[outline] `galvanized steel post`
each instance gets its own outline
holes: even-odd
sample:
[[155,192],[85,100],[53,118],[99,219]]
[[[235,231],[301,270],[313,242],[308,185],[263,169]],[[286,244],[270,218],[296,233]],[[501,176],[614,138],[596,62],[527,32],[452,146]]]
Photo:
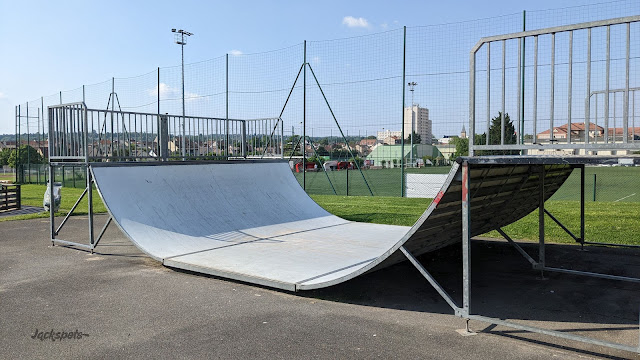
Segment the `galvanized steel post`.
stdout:
[[626,23],[626,43],[625,66],[625,89],[623,103],[623,143],[628,143],[628,131],[629,109],[629,98],[630,64],[630,23]]
[[[505,118],[506,100],[505,102],[506,94],[506,40],[502,40],[502,85],[501,90],[502,88],[501,97],[501,116],[500,139],[500,145],[505,145]],[[487,136],[488,138],[490,133],[488,133]]]
[[586,168],[584,164],[581,167],[581,178],[580,183],[581,181],[580,206],[580,214],[581,218],[580,229],[580,238],[581,248],[585,247],[584,246],[585,238],[585,170]]
[[19,151],[19,145],[20,123],[20,105],[19,105],[15,107],[16,118],[15,123],[16,134],[15,135],[15,141],[16,161],[16,165],[14,170],[15,172],[15,184],[19,183],[18,173]]
[[405,197],[404,161],[404,144],[405,140],[404,123],[405,94],[406,58],[406,26],[404,26],[403,45],[403,57],[402,80],[402,110],[401,117],[402,115],[401,132],[401,155],[401,179],[400,183],[401,187],[401,197]]
[[[306,159],[305,155],[306,145],[306,78],[307,60],[306,62],[307,54],[307,49],[306,40],[304,40],[304,49],[303,62],[304,66],[303,79],[303,131],[302,146],[303,182],[303,189],[306,190]],[[293,152],[296,149],[292,149]]]
[[[29,116],[29,103],[27,100],[26,105],[26,115],[27,137],[27,145],[26,149],[27,155],[27,183],[30,183],[30,152],[31,154],[30,147],[30,137]],[[23,181],[24,179],[24,167],[22,170],[23,176]]]
[[471,231],[470,206],[470,197],[469,193],[470,187],[470,173],[469,164],[467,161],[463,161],[462,166],[462,236],[463,288],[463,304],[461,314],[464,318],[470,315],[470,292],[471,288],[470,283],[471,279],[470,250]]
[[605,84],[604,111],[604,143],[609,143],[609,108],[610,74],[610,26],[607,26],[606,37],[606,69]]
[[52,115],[55,109],[49,109],[48,119],[49,121],[48,143],[49,161],[48,163],[49,167],[49,200],[50,222],[50,238],[52,242],[52,245],[54,245],[53,239],[55,239],[55,223],[54,210],[55,206],[54,199],[53,184],[55,179],[55,175],[53,165],[51,162],[51,157],[53,154],[53,149],[52,144],[53,140],[52,135],[52,131],[54,127],[52,125],[53,121],[53,117]]
[[84,118],[82,122],[84,129],[84,153],[85,157],[86,179],[86,186],[88,205],[88,217],[89,235],[91,250],[92,254],[95,246],[94,241],[94,228],[93,224],[94,220],[93,215],[93,182],[91,170],[90,165],[90,158],[88,150],[88,117],[86,105],[83,100],[83,104],[81,108],[81,113]]
[[226,149],[225,149],[224,153],[227,159],[229,158],[229,153],[228,155],[229,149],[229,54],[226,54],[226,62],[225,69],[226,73],[225,76],[226,80],[225,101],[226,101],[225,108],[225,134],[226,132],[225,145]]
[[541,272],[541,277],[544,278],[545,256],[545,224],[544,226],[545,218],[544,219],[545,211],[545,165],[541,165],[540,174],[539,204],[539,258],[538,262],[539,268]]
[[[588,145],[590,141],[589,130],[590,132],[590,111],[591,77],[591,28],[589,27],[587,35],[587,57],[586,64],[587,68],[586,81],[586,92],[587,94],[585,108],[585,144]],[[596,129],[594,127],[594,139],[596,139],[597,135]],[[596,114],[597,117],[597,111]]]
[[[520,131],[520,143],[524,145],[524,134],[525,130],[524,117],[525,112],[524,108],[525,96],[525,74],[526,64],[525,60],[526,56],[526,37],[522,37],[521,44],[521,50],[522,54],[521,61],[521,81],[520,104],[520,124],[521,122]],[[526,31],[526,10],[523,10],[523,31]]]
[[473,150],[475,134],[475,69],[475,58],[476,54],[474,50],[470,54],[470,62],[469,69],[470,73],[469,78],[469,126],[468,147],[468,152],[469,156],[473,156],[474,150]]

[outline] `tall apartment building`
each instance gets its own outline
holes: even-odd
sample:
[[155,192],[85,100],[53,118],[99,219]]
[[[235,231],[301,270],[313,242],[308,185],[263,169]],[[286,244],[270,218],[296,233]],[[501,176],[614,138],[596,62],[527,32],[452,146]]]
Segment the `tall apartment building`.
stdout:
[[413,124],[413,130],[420,136],[421,144],[432,144],[432,123],[429,117],[429,111],[427,108],[423,108],[418,105],[409,106],[404,108],[404,127],[405,139],[412,133],[412,122]]

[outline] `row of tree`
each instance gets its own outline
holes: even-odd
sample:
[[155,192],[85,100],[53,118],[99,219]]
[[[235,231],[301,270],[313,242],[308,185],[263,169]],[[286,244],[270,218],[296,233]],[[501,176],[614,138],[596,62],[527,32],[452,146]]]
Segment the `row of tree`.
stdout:
[[0,165],[3,166],[7,165],[12,168],[16,168],[18,164],[38,164],[45,163],[46,159],[42,157],[38,151],[34,148],[28,145],[20,145],[19,152],[14,149],[10,149],[6,148],[0,151]]

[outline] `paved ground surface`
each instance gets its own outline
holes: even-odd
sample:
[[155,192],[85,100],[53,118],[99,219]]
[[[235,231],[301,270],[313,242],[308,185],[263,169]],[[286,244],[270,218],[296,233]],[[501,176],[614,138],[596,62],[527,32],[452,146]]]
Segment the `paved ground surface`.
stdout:
[[43,207],[28,206],[22,205],[20,210],[12,210],[8,211],[0,212],[0,218],[4,217],[8,217],[12,216],[29,214],[41,212],[43,211]]
[[[464,321],[453,316],[451,310],[414,268],[405,262],[328,289],[294,294],[166,268],[142,254],[114,227],[110,228],[97,254],[50,245],[48,239],[48,219],[0,222],[0,358],[177,358],[382,358],[487,359],[510,358],[541,359],[552,358],[640,358],[632,353],[523,332],[472,321],[471,328],[479,332],[476,336],[462,337],[454,331],[464,327]],[[474,241],[472,248],[473,268],[472,311],[532,325],[538,325],[634,346],[638,344],[638,313],[640,285],[550,273],[544,281],[515,250],[504,242]],[[597,248],[582,253],[576,246],[548,246],[547,256],[549,265],[640,277],[640,251]],[[460,251],[457,246],[419,258],[458,301],[461,287]],[[81,217],[74,217],[60,235],[67,240],[82,240],[87,228]],[[89,334],[79,339],[39,340],[35,333],[52,331]],[[107,217],[99,215],[96,227],[102,226]],[[524,248],[534,255],[536,246],[529,244]]]

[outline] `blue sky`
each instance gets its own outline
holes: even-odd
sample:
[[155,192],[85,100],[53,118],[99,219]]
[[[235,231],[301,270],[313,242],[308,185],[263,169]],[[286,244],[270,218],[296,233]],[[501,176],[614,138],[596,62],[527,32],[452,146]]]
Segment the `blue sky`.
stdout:
[[183,28],[194,33],[185,49],[185,62],[190,63],[218,57],[231,52],[254,53],[292,46],[306,40],[334,39],[375,33],[407,26],[430,25],[470,20],[507,14],[603,2],[583,0],[541,0],[534,2],[504,1],[326,1],[319,2],[289,1],[104,1],[14,1],[0,0],[0,133],[14,133],[14,106],[44,96],[117,77],[127,77],[147,73],[161,67],[180,64],[179,46],[174,43],[170,28]]

